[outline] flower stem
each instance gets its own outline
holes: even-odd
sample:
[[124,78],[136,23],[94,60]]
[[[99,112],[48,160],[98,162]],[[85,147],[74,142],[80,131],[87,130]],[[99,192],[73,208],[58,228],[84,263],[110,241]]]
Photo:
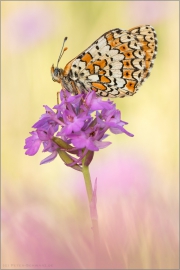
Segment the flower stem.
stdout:
[[93,193],[92,185],[89,171],[89,167],[84,165],[84,163],[82,169],[82,170],[85,182],[86,189],[88,197],[89,203],[91,202]]
[[82,167],[82,172],[84,177],[87,194],[89,203],[91,219],[92,223],[92,227],[94,238],[94,243],[95,261],[96,267],[98,267],[99,249],[99,243],[100,245],[99,238],[99,232],[98,221],[96,205],[96,181],[95,183],[94,192],[93,190],[90,175],[89,171],[89,167],[85,165],[85,158],[83,158]]

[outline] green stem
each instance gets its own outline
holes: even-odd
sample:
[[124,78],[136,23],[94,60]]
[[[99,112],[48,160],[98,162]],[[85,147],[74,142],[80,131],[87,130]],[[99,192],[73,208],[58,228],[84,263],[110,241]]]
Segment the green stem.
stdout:
[[84,165],[83,163],[82,172],[84,177],[86,189],[88,197],[89,203],[91,203],[93,191],[92,186],[90,175],[89,171],[89,167]]
[[99,252],[99,243],[100,245],[99,238],[99,232],[98,221],[97,217],[94,217],[92,216],[91,207],[93,192],[93,191],[90,174],[89,171],[89,167],[85,165],[85,161],[86,157],[84,157],[82,164],[82,172],[84,177],[87,194],[89,203],[91,217],[92,225],[92,229],[94,237],[94,244],[95,260],[95,264],[96,268],[98,267],[99,263],[98,264]]

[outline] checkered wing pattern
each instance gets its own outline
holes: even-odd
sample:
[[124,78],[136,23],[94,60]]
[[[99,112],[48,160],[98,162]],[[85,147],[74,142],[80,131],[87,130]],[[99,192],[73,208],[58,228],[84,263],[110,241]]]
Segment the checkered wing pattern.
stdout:
[[144,81],[149,75],[157,53],[157,40],[155,31],[152,26],[148,25],[133,28],[129,30],[115,29],[109,31],[105,33],[83,52],[67,64],[64,70],[64,74],[69,76],[75,83],[78,88],[88,91],[94,90],[99,96],[110,97],[122,97],[134,95]]

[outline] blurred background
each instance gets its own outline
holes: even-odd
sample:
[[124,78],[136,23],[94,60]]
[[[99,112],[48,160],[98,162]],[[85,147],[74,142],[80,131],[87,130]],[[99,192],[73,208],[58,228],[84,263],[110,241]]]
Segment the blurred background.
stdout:
[[134,97],[114,100],[122,114],[122,119],[128,122],[127,130],[134,134],[133,138],[123,135],[109,135],[112,145],[96,153],[93,161],[90,166],[92,181],[97,177],[98,182],[97,193],[97,205],[101,238],[101,248],[99,256],[99,267],[105,269],[179,269],[178,262],[179,235],[178,226],[178,201],[179,129],[179,84],[179,1],[173,1],[75,1],[1,1],[1,59],[2,71],[1,78],[2,138],[1,204],[2,224],[2,269],[82,269],[95,268],[93,256],[93,238],[87,197],[82,174],[65,166],[58,157],[51,163],[39,166],[40,161],[46,157],[46,153],[39,152],[33,157],[26,156],[23,148],[32,126],[44,112],[43,105],[53,107],[56,103],[56,92],[60,90],[60,86],[52,81],[50,74],[51,64],[56,64],[64,37],[68,35],[67,48],[60,64],[62,68],[73,58],[85,49],[96,39],[108,30],[115,28],[129,29],[138,25],[151,24],[156,30],[158,38],[158,52],[154,67],[149,78]]

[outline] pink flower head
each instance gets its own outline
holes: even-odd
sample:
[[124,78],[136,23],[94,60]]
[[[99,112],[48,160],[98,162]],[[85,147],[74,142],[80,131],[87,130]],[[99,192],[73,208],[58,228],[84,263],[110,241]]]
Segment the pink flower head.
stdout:
[[[31,137],[27,138],[25,146],[27,156],[36,154],[42,142],[43,148],[44,146],[43,152],[50,152],[51,154],[40,163],[43,164],[52,161],[57,155],[60,150],[66,152],[68,157],[72,160],[72,164],[82,165],[82,159],[88,151],[94,152],[106,147],[112,143],[103,140],[108,137],[107,131],[109,130],[115,134],[125,133],[127,136],[134,136],[123,128],[128,123],[121,120],[121,115],[120,111],[116,109],[115,104],[109,100],[103,101],[101,97],[97,97],[94,91],[73,96],[66,90],[60,91],[61,104],[54,106],[55,111],[47,106],[43,107],[47,110],[33,126],[36,130],[31,133]],[[70,155],[71,153],[77,154],[77,159]],[[56,139],[56,144],[54,140],[54,139]]]

